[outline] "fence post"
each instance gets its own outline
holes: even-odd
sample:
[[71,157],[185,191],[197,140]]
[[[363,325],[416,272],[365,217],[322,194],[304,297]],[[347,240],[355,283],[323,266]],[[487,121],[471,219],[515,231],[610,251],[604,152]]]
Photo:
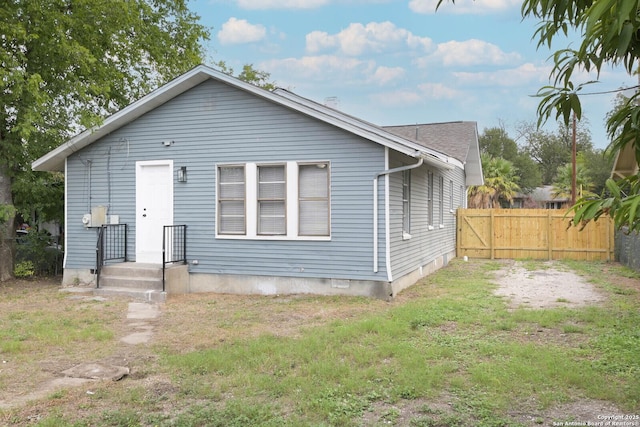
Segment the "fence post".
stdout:
[[552,244],[553,233],[552,232],[552,221],[551,210],[547,210],[547,234],[548,256],[548,260],[552,260],[553,255],[552,250],[553,245]]
[[493,260],[495,259],[495,235],[494,230],[495,224],[494,209],[491,209],[490,216],[490,235],[491,239],[490,250],[490,259]]
[[456,236],[456,257],[460,257],[462,255],[458,252],[460,252],[461,246],[461,233],[462,229],[461,224],[461,215],[462,208],[458,206],[456,217],[456,231],[457,229]]

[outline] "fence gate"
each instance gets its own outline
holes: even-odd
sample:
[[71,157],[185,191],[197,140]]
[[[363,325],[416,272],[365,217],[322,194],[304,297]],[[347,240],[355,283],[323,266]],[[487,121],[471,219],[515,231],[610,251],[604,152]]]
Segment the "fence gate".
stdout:
[[493,259],[537,259],[614,260],[614,222],[608,217],[602,217],[596,222],[591,222],[583,229],[568,225],[572,215],[565,216],[566,210],[530,209],[457,209],[457,257],[463,257]]

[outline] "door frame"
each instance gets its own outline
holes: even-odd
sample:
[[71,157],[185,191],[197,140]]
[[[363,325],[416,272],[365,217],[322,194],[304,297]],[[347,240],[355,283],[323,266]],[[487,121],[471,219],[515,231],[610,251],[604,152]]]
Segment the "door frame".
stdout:
[[[167,174],[165,178],[168,184],[168,191],[162,196],[167,200],[170,207],[168,214],[169,214],[168,225],[173,225],[174,217],[174,183],[173,174],[174,176],[173,160],[149,160],[147,161],[137,161],[135,167],[135,225],[136,229],[135,236],[136,245],[135,249],[136,257],[136,262],[138,262],[138,255],[140,246],[138,242],[141,241],[142,231],[138,221],[141,207],[139,205],[142,199],[141,195],[146,189],[142,189],[141,179],[143,175],[144,167],[151,166],[166,166],[168,170]],[[158,248],[159,257],[157,263],[162,263],[162,246]]]

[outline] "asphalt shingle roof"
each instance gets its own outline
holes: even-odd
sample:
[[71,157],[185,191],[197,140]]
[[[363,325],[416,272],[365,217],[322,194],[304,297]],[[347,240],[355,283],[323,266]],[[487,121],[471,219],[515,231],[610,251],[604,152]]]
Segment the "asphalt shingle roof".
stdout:
[[471,141],[477,140],[477,127],[476,122],[466,121],[425,124],[419,124],[395,126],[383,126],[382,128],[387,131],[401,137],[446,154],[464,163],[467,163]]

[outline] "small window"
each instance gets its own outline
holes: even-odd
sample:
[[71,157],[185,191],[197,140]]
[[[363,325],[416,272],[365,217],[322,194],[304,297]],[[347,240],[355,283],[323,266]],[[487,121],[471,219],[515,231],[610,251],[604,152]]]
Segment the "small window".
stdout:
[[245,170],[243,166],[225,166],[219,168],[218,181],[218,234],[231,234],[242,235],[246,233],[245,201]]
[[404,170],[402,177],[402,229],[403,233],[410,234],[410,226],[411,222],[410,213],[410,205],[411,183],[411,170]]
[[449,189],[450,187],[449,198],[449,208],[452,213],[454,209],[454,184],[453,180],[450,180],[450,184]]
[[265,235],[286,235],[286,173],[284,164],[274,166],[258,166],[258,234]]
[[433,227],[434,221],[434,179],[433,172],[429,171],[427,175],[428,195],[427,193],[428,213],[428,225]]
[[328,163],[317,163],[313,164],[300,164],[298,173],[299,189],[299,235],[304,236],[329,236],[330,232],[330,185],[329,181],[330,173]]
[[461,185],[460,188],[460,200],[459,207],[464,208],[466,204],[466,193],[465,189],[463,185]]
[[439,180],[439,207],[440,225],[444,225],[444,177],[440,175]]

